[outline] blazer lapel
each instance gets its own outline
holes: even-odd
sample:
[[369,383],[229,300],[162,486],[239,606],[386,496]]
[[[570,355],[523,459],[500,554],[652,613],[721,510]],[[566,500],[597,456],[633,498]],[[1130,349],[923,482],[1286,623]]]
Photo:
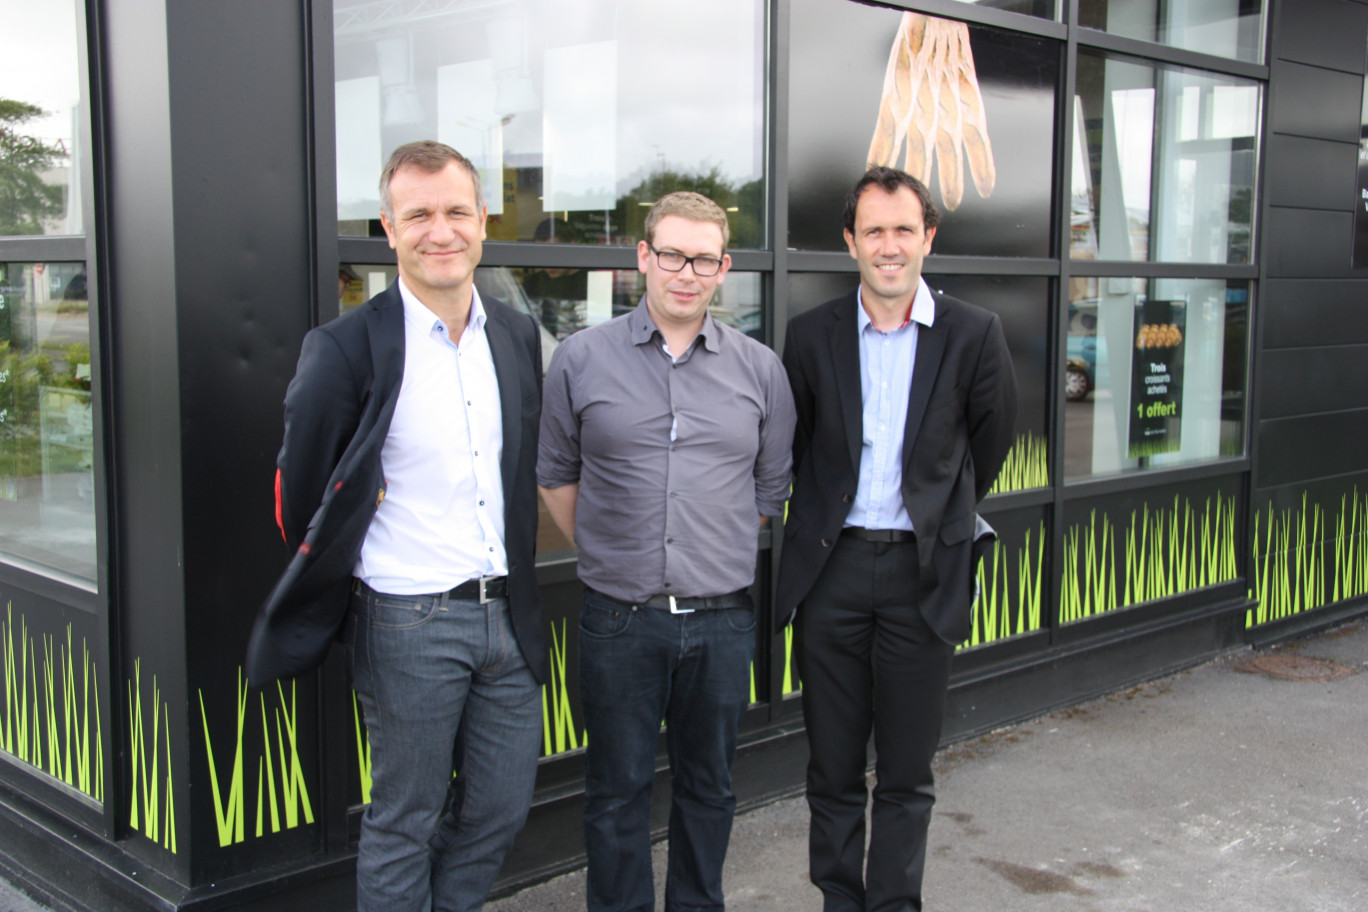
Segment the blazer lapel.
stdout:
[[832,322],[829,337],[851,466],[858,475],[863,437],[862,423],[863,413],[861,390],[861,372],[858,335],[859,325],[855,309],[859,306],[857,296],[853,294],[832,311]]
[[403,302],[396,282],[387,289],[385,294],[367,314],[369,342],[371,346],[373,395],[379,395],[387,406],[389,400],[396,399],[402,383],[405,347]]
[[912,454],[919,430],[943,357],[947,336],[943,304],[936,298],[935,316],[931,327],[918,326],[918,338],[903,439],[903,465],[905,476],[911,463]]
[[513,339],[497,308],[486,302],[485,308],[487,316],[485,328],[498,383],[501,406],[503,438],[501,462],[501,475],[505,492],[513,490],[513,477],[521,444],[520,385]]

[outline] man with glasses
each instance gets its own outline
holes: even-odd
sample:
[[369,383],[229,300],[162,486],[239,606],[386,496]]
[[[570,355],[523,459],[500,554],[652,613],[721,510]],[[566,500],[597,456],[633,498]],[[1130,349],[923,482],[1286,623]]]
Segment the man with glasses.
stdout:
[[730,773],[740,720],[750,701],[750,665],[757,637],[751,597],[758,525],[781,513],[787,495],[795,409],[782,365],[772,350],[711,318],[708,309],[730,266],[727,216],[716,204],[695,192],[676,192],[663,197],[648,213],[637,266],[646,277],[646,294],[635,311],[566,338],[555,352],[545,384],[537,480],[554,522],[579,548],[578,574],[585,587],[579,639],[579,684],[587,735],[585,823],[589,912],[624,912],[654,908],[649,817],[657,743],[663,719],[673,783],[666,910],[723,910],[721,876],[735,805]]

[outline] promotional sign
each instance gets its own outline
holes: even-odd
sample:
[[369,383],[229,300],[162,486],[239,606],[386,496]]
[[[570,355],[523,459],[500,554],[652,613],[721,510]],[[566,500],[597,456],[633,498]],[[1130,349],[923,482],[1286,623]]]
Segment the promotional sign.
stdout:
[[1136,308],[1134,343],[1135,351],[1132,360],[1131,408],[1128,456],[1136,459],[1180,449],[1182,378],[1186,307],[1185,302],[1146,300]]

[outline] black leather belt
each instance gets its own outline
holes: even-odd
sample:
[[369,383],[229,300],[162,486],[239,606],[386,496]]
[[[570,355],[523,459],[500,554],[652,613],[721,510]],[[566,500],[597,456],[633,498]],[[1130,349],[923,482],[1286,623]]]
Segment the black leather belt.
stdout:
[[903,543],[916,541],[915,533],[909,530],[891,529],[868,529],[861,527],[845,527],[840,534],[844,537],[853,538],[869,542],[888,543]]
[[[489,576],[466,581],[444,593],[428,593],[411,596],[395,596],[399,598],[411,598],[415,599],[432,598],[445,601],[456,600],[477,601],[483,605],[490,601],[507,597],[507,578],[503,576]],[[383,595],[358,578],[354,578],[352,588],[354,592],[367,593],[374,595]]]
[[666,609],[675,614],[684,614],[702,610],[711,610],[741,607],[752,608],[753,604],[747,590],[709,597],[679,597],[668,595],[655,595],[638,603],[624,602],[598,591],[594,590],[600,597],[628,607],[644,607],[660,609]]
[[448,600],[476,600],[481,604],[485,604],[490,601],[507,597],[507,576],[490,576],[476,579],[469,580],[453,588],[446,593]]

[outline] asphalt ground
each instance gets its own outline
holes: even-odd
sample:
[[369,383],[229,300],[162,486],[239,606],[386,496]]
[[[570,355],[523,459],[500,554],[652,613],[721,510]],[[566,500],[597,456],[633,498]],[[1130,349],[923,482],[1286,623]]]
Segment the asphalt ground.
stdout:
[[[1202,666],[947,747],[937,757],[938,797],[930,837],[924,908],[935,912],[1365,912],[1368,904],[1368,618],[1276,649],[1235,651]],[[806,877],[807,808],[799,797],[742,814],[736,820],[724,877],[729,912],[820,910],[822,898]],[[584,873],[578,870],[486,905],[487,912],[557,912],[584,909]],[[44,908],[0,881],[0,912],[47,912]],[[663,885],[664,843],[655,850],[657,893]]]
[[[1277,649],[1235,652],[1192,669],[948,747],[937,757],[938,798],[932,825],[923,903],[930,912],[1360,912],[1368,911],[1368,621],[1362,620]],[[820,911],[821,895],[806,879],[807,807],[796,797],[737,817],[723,879],[728,912]],[[487,912],[554,912],[584,909],[584,874],[580,870],[486,905]],[[664,843],[655,846],[657,908],[663,908]]]

